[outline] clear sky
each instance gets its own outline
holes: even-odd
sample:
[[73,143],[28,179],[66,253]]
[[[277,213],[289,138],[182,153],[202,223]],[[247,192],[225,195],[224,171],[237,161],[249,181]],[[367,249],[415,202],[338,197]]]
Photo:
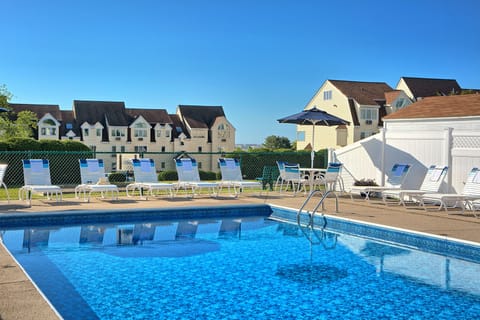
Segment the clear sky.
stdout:
[[14,96],[11,102],[22,103],[57,104],[64,110],[71,110],[73,100],[124,101],[128,108],[162,108],[174,114],[178,104],[209,105],[222,105],[229,121],[237,128],[236,143],[263,143],[267,136],[276,135],[295,140],[295,125],[277,123],[276,119],[301,111],[326,79],[385,82],[394,88],[401,76],[457,79],[462,88],[480,88],[480,0],[343,0],[333,1],[311,0],[101,0],[1,0],[0,34],[2,46],[0,50],[0,80]]

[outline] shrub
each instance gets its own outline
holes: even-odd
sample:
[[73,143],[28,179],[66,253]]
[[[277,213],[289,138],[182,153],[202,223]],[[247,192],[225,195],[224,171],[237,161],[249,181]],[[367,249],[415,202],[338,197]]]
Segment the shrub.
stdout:
[[376,180],[370,179],[362,179],[360,180],[355,180],[354,185],[355,186],[378,186],[378,184],[374,181]]
[[176,171],[163,171],[158,174],[158,180],[161,181],[174,181],[178,180],[178,175]]
[[109,181],[112,183],[126,182],[126,174],[122,172],[116,172],[114,173],[110,173],[108,179],[109,177]]
[[199,175],[201,180],[216,180],[216,174],[215,172],[211,172],[203,171],[199,170]]

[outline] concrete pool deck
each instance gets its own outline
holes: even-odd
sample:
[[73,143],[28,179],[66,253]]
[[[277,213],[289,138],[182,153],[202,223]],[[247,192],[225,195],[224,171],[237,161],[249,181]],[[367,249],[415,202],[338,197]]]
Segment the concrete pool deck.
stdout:
[[[353,201],[348,197],[339,197],[339,212],[335,213],[335,202],[333,198],[327,198],[325,214],[371,223],[405,229],[473,242],[480,244],[480,218],[475,218],[473,214],[467,211],[463,214],[458,211],[449,211],[450,214],[433,208],[427,211],[423,209],[415,207],[408,209],[395,205],[386,206],[378,201],[365,201],[361,199]],[[215,206],[221,205],[266,204],[297,209],[302,205],[306,198],[302,195],[294,197],[289,193],[279,194],[272,191],[267,197],[249,196],[242,196],[238,198],[225,197],[215,198],[201,197],[193,199],[179,197],[174,199],[160,198],[145,200],[122,197],[117,201],[94,199],[88,203],[69,198],[60,203],[52,201],[34,200],[30,208],[26,207],[25,203],[14,200],[9,203],[0,200],[0,217],[6,213],[24,213],[90,210],[104,210],[178,207]],[[56,314],[14,260],[1,245],[0,250],[0,289],[2,293],[0,297],[0,319],[59,319]],[[318,201],[313,200],[307,205],[307,209],[311,209]]]

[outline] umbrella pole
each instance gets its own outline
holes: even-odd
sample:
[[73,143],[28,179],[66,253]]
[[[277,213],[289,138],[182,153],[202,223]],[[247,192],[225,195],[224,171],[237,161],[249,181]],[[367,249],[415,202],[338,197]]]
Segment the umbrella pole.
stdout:
[[313,127],[312,132],[312,142],[311,159],[311,168],[315,167],[314,166],[315,149],[314,148],[315,132],[315,121],[312,126]]

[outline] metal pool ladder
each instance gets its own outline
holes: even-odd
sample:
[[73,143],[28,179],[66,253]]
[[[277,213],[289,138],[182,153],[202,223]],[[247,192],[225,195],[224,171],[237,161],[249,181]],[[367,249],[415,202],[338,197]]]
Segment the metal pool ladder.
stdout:
[[307,211],[306,212],[308,215],[308,223],[302,225],[302,213],[304,209],[307,204],[312,198],[316,193],[322,193],[318,190],[315,190],[310,193],[305,201],[298,211],[297,214],[297,224],[300,229],[305,236],[310,242],[312,244],[322,244],[325,249],[332,249],[335,247],[337,240],[337,234],[334,235],[333,244],[326,243],[329,238],[328,234],[325,230],[326,224],[327,226],[327,221],[322,210],[321,216],[323,219],[323,223],[319,231],[315,226],[315,214],[321,205],[324,211],[324,201],[331,193],[335,195],[336,201],[336,211],[338,214],[338,197],[335,192],[329,190],[325,192],[322,196],[320,200],[311,212]]

